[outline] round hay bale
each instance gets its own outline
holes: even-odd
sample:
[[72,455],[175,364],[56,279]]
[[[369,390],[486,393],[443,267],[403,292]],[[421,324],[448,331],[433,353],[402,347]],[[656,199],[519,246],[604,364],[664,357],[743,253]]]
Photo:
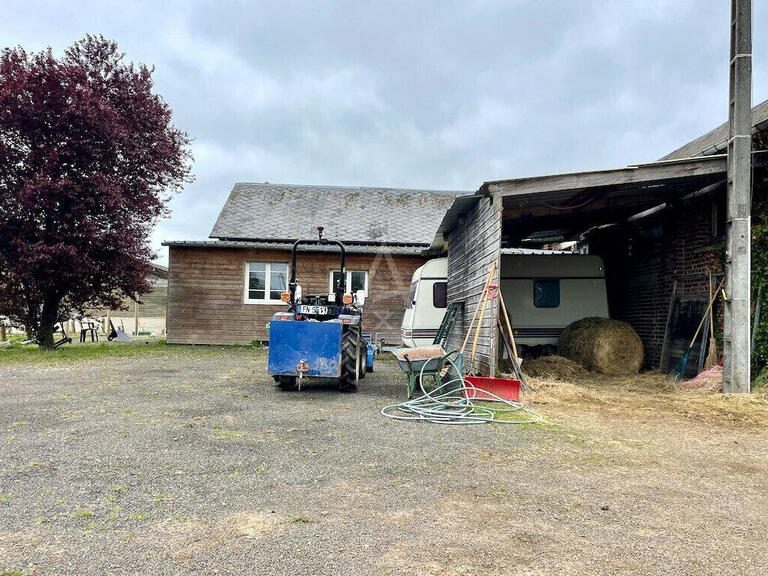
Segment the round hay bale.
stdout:
[[644,354],[643,344],[635,331],[629,324],[613,319],[590,317],[572,323],[563,331],[558,342],[558,354],[577,362],[586,368],[609,375],[623,375],[637,373],[642,365]]
[[523,370],[528,376],[542,378],[549,380],[572,381],[587,378],[589,373],[584,367],[570,359],[556,355],[550,355],[537,358],[524,360],[522,366]]

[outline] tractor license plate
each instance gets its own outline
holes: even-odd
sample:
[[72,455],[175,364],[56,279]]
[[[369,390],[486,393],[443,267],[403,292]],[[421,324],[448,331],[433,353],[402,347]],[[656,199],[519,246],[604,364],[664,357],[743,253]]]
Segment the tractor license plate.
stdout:
[[299,312],[303,314],[312,315],[328,315],[328,307],[324,306],[317,306],[301,305]]

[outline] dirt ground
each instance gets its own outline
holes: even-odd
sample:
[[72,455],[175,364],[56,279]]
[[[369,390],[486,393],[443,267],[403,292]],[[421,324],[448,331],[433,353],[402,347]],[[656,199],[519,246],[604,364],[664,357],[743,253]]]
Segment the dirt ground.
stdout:
[[343,395],[324,384],[296,392],[279,392],[266,374],[263,350],[165,347],[163,354],[0,364],[0,574],[508,574],[768,574],[768,404],[758,398],[742,399],[673,390],[666,380],[650,377],[642,381],[596,380],[581,386],[535,381],[536,391],[527,397],[547,417],[543,424],[520,427],[499,424],[456,427],[390,421],[379,415],[382,406],[405,398],[404,376],[393,361],[380,362],[355,395]]

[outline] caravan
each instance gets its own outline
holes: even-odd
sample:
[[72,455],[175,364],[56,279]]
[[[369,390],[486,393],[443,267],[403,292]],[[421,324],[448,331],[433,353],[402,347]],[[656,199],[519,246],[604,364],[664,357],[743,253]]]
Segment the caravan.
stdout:
[[[500,283],[517,342],[519,346],[555,345],[564,328],[575,321],[587,317],[609,317],[604,268],[601,257],[568,252],[522,249],[501,249]],[[409,302],[402,325],[403,345],[409,347],[430,345],[436,335],[447,305],[447,258],[429,261],[414,273]]]
[[447,307],[447,257],[428,261],[414,272],[401,328],[402,342],[405,347],[414,347],[431,345],[437,333]]

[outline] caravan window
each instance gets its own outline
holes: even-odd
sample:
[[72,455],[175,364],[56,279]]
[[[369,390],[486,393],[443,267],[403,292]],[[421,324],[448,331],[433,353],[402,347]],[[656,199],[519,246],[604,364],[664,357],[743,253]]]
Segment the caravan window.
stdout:
[[560,304],[560,279],[547,279],[545,280],[534,280],[533,285],[533,294],[534,306],[538,308],[557,308]]
[[411,285],[408,299],[407,308],[412,308],[415,303],[416,292],[418,285],[418,281],[411,283]]
[[435,282],[433,285],[433,308],[443,309],[447,307],[447,282]]

